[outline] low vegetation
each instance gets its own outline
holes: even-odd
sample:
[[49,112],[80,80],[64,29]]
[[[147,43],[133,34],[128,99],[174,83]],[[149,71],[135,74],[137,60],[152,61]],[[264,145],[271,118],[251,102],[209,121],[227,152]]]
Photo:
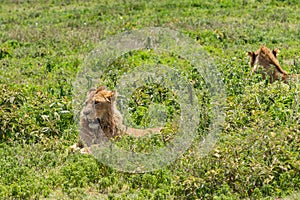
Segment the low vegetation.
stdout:
[[[298,0],[235,0],[176,1],[172,0],[158,1],[119,1],[96,0],[80,1],[70,0],[56,1],[52,0],[36,1],[2,0],[0,4],[0,186],[0,199],[216,199],[273,199],[277,198],[300,199],[300,145],[299,84],[294,82],[287,84],[279,82],[269,84],[259,75],[250,77],[247,52],[254,51],[264,44],[271,48],[277,48],[281,51],[278,57],[281,66],[289,73],[300,73],[300,14],[300,4]],[[99,84],[104,84],[113,89],[120,74],[142,64],[162,64],[176,68],[189,80],[196,92],[201,111],[197,137],[191,147],[171,164],[153,172],[136,174],[121,172],[98,161],[93,156],[70,152],[70,146],[78,141],[78,131],[72,108],[73,83],[84,64],[84,60],[97,45],[101,41],[128,30],[138,30],[146,27],[163,27],[180,31],[202,46],[214,61],[226,89],[225,119],[216,144],[213,149],[203,156],[198,153],[199,141],[210,130],[210,96],[202,75],[196,72],[191,64],[179,56],[168,53],[159,54],[151,50],[135,51],[117,58],[111,65],[106,77],[99,77]],[[151,120],[147,115],[151,102],[165,105],[169,122],[162,136],[155,136],[142,141],[126,137],[117,141],[118,145],[130,148],[134,146],[136,151],[152,151],[153,147],[166,145],[174,136],[172,121],[181,109],[175,95],[165,87],[154,84],[137,89],[130,101],[132,120],[137,126],[148,125]]]

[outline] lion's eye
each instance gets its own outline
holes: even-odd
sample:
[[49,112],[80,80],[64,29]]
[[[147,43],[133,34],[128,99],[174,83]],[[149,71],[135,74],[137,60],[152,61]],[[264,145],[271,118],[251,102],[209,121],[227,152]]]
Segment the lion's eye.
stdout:
[[101,103],[99,101],[95,101],[94,104],[96,105]]

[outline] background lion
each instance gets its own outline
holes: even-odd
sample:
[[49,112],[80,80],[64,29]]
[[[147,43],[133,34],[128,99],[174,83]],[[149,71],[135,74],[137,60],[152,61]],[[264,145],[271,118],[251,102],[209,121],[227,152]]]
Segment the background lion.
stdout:
[[251,74],[257,71],[262,74],[262,77],[264,80],[268,78],[270,83],[272,83],[277,80],[284,81],[284,83],[287,83],[289,79],[293,79],[295,80],[297,79],[299,75],[298,74],[294,74],[290,75],[283,69],[281,67],[277,59],[278,53],[279,55],[279,50],[277,49],[272,50],[272,51],[265,46],[263,45],[255,52],[248,52],[248,56],[250,57],[250,61],[249,64],[251,68]]

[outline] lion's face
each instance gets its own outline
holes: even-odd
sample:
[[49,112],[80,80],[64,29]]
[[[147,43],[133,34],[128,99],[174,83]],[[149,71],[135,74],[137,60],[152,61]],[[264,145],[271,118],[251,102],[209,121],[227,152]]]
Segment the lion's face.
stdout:
[[88,123],[90,128],[94,129],[98,127],[100,121],[109,110],[110,109],[111,109],[114,102],[115,101],[116,93],[115,91],[108,91],[103,87],[98,87],[100,88],[90,90],[87,95],[86,99],[85,104],[81,112],[81,118],[85,120],[86,123]]

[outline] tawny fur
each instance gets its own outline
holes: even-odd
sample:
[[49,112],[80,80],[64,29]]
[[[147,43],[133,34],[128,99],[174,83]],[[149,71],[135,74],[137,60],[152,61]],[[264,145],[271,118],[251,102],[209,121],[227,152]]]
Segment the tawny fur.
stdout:
[[297,74],[293,74],[291,75],[287,73],[284,69],[282,69],[277,59],[278,53],[279,55],[279,50],[277,49],[272,50],[272,51],[265,46],[263,45],[255,52],[248,52],[248,56],[250,57],[250,61],[249,64],[251,68],[251,74],[257,71],[262,74],[262,77],[264,80],[268,78],[269,82],[272,83],[277,80],[282,81],[285,83],[292,79],[294,80],[298,80],[299,75]]
[[116,109],[115,105],[116,91],[107,91],[104,86],[97,89],[93,89],[88,92],[84,107],[81,112],[80,119],[80,139],[88,146],[94,144],[98,144],[102,141],[118,135],[119,134],[119,130],[117,126],[119,124],[121,124],[122,118],[120,113]]
[[127,134],[132,136],[137,137],[143,136],[148,133],[157,133],[162,129],[160,128],[138,129],[127,127],[122,124],[122,117],[116,106],[116,99],[117,95],[116,91],[108,91],[104,86],[98,87],[100,88],[90,90],[87,95],[87,98],[84,106],[81,112],[80,119],[80,138],[84,143],[88,147],[94,144],[99,144],[103,141],[118,136],[122,134]]

